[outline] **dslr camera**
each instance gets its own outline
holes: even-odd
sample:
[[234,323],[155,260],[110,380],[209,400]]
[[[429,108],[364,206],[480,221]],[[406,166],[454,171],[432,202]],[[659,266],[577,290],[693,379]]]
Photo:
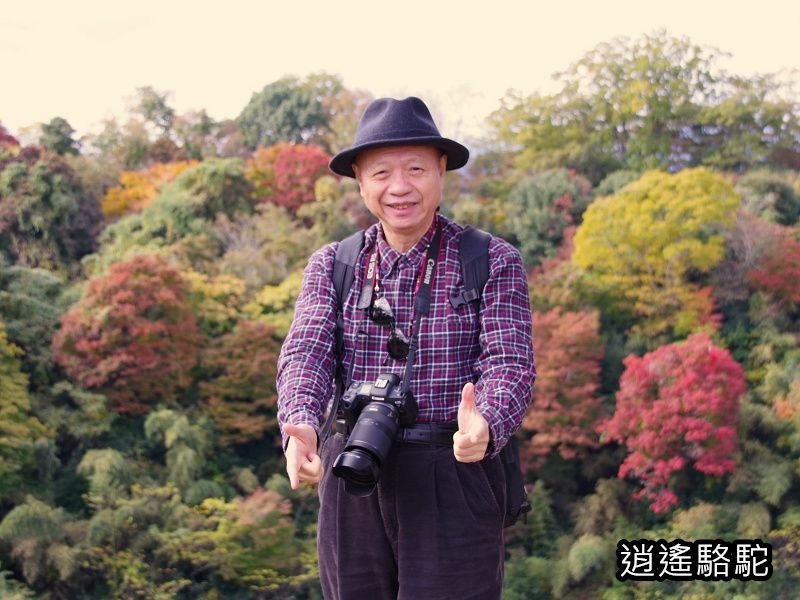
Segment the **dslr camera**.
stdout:
[[345,480],[345,490],[351,494],[363,497],[370,495],[377,484],[381,467],[385,462],[399,427],[413,424],[416,419],[418,406],[411,391],[402,392],[400,377],[392,373],[381,373],[373,383],[352,383],[341,398],[344,414],[350,434],[344,449],[337,457],[332,468],[333,474]]

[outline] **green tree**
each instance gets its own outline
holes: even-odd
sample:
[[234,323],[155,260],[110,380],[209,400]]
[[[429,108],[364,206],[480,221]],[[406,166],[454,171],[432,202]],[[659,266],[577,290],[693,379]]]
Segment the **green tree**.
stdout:
[[616,194],[622,188],[629,183],[638,179],[641,177],[641,173],[637,171],[627,170],[619,170],[608,174],[597,186],[594,191],[596,196],[606,196]]
[[[622,37],[600,44],[555,77],[561,82],[561,90],[552,96],[535,96],[530,98],[508,97],[504,108],[494,116],[501,137],[521,146],[520,166],[571,166],[585,173],[596,182],[619,166],[640,169],[669,166],[675,160],[673,144],[681,135],[681,129],[697,111],[697,102],[711,97],[718,75],[711,69],[721,53],[692,44],[689,39],[671,37],[664,30],[632,40]],[[546,158],[552,152],[556,158]]]
[[800,194],[794,190],[787,177],[777,173],[762,170],[748,172],[740,178],[736,185],[736,190],[742,195],[744,208],[755,214],[769,221],[782,225],[793,226],[800,220]]
[[198,482],[209,460],[213,441],[210,428],[205,420],[192,423],[187,415],[168,409],[151,412],[145,422],[145,434],[147,439],[163,445],[166,451],[167,483],[174,485],[185,496],[193,485]]
[[159,196],[139,213],[126,216],[105,229],[101,237],[102,248],[98,254],[87,258],[85,263],[90,272],[99,273],[115,262],[143,253],[178,253],[180,244],[192,239],[197,240],[200,248],[183,249],[188,255],[186,262],[191,264],[194,259],[200,262],[209,258],[205,253],[216,259],[218,249],[214,232],[214,220],[250,214],[253,210],[252,189],[244,174],[242,162],[237,159],[210,159],[184,171],[171,183],[162,188]]
[[300,143],[307,143],[326,126],[326,115],[321,102],[312,89],[294,77],[286,77],[267,85],[258,93],[253,95],[236,120],[250,149],[254,149],[259,145],[267,147],[281,141]]
[[167,92],[159,92],[150,86],[138,87],[135,94],[137,95],[134,111],[144,118],[145,122],[150,123],[157,131],[161,137],[169,136],[172,130],[175,117],[175,111],[169,104],[169,98],[170,94]]
[[104,120],[102,130],[96,134],[87,136],[88,146],[97,154],[100,161],[107,164],[120,171],[124,169],[131,170],[146,166],[148,162],[148,152],[151,141],[145,123],[136,119],[128,119],[122,126],[114,117]]
[[49,123],[42,125],[42,135],[39,141],[41,146],[59,155],[72,154],[78,154],[79,150],[79,143],[72,138],[75,131],[68,122],[68,121],[61,117],[55,117]]
[[30,600],[33,596],[33,591],[20,582],[8,577],[9,573],[2,570],[2,563],[0,563],[0,596],[6,600]]
[[303,84],[319,101],[325,116],[325,127],[314,136],[310,141],[319,144],[329,152],[333,154],[351,145],[354,138],[358,120],[368,104],[372,99],[371,95],[364,91],[347,89],[338,75],[331,75],[323,72],[309,75]]
[[510,93],[491,119],[499,138],[517,152],[517,163],[520,170],[560,167],[575,168],[596,184],[615,169],[676,169],[704,164],[716,167],[742,169],[778,159],[775,154],[782,152],[796,156],[800,148],[797,135],[800,128],[800,105],[792,99],[791,88],[769,74],[748,78],[730,76],[717,66],[724,54],[716,49],[699,46],[686,37],[674,37],[661,30],[632,40],[623,36],[600,44],[555,77],[561,84],[560,90],[550,95],[522,96]]
[[[704,105],[696,118],[696,122],[692,128],[691,140],[698,140],[692,153],[697,157],[696,163],[722,170],[744,171],[766,165],[797,167],[798,154],[800,150],[800,103],[791,89],[774,74],[760,74],[747,78],[735,76],[725,78],[726,84],[718,101]],[[785,163],[784,155],[791,158]]]
[[103,449],[91,449],[86,452],[77,467],[77,473],[87,478],[89,482],[89,500],[94,507],[114,506],[120,499],[128,497],[130,485],[132,481],[131,465],[119,451],[109,448]]
[[27,473],[31,472],[35,466],[35,444],[38,439],[52,436],[50,430],[31,414],[31,407],[27,389],[28,385],[28,377],[21,371],[18,357],[22,352],[7,340],[4,323],[0,322],[0,498],[18,493]]
[[64,282],[46,269],[34,269],[18,266],[4,267],[0,264],[0,320],[5,321],[8,339],[23,350],[20,359],[23,371],[29,376],[33,390],[41,390],[56,378],[53,370],[50,343],[57,328],[60,317],[66,308],[62,295],[64,291]]
[[250,293],[260,290],[266,285],[277,285],[295,270],[304,266],[312,249],[319,244],[315,237],[316,230],[303,227],[302,223],[292,218],[287,209],[269,203],[257,206],[253,216],[242,215],[236,218],[219,217],[214,227],[214,236],[221,242],[220,256],[215,265],[220,271],[234,275],[245,282]]
[[553,257],[564,239],[565,229],[579,225],[583,213],[591,199],[591,185],[585,178],[571,174],[562,169],[547,172],[524,179],[512,188],[508,200],[510,228],[519,243],[519,248],[527,266],[536,266],[545,258]]
[[96,247],[96,238],[102,219],[97,200],[84,193],[75,174],[62,157],[30,147],[0,167],[0,253],[11,262],[28,267],[42,267],[75,275],[79,269],[78,261]]
[[11,547],[11,554],[18,565],[27,583],[40,592],[51,592],[57,597],[66,591],[64,585],[79,567],[79,552],[76,546],[81,537],[81,525],[65,513],[63,509],[50,506],[32,497],[28,497],[25,502],[13,508],[0,523],[0,539]]
[[241,590],[246,594],[254,594],[264,598],[306,598],[310,590],[316,587],[317,575],[313,546],[296,537],[288,502],[275,492],[259,488],[250,495],[227,502],[221,499],[208,499],[194,509],[187,519],[185,527],[167,532],[160,536],[163,554],[178,563],[189,565],[192,572],[207,572],[211,585],[217,589]]

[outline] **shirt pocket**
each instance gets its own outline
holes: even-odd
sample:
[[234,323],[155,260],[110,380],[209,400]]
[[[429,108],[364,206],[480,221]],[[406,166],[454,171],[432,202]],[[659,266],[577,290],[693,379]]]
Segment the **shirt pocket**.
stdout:
[[446,308],[434,311],[427,323],[427,327],[423,326],[422,330],[421,357],[422,361],[432,361],[443,367],[460,369],[476,360],[480,353],[479,343],[480,323],[477,313],[477,307],[473,304],[461,306],[455,309],[448,302]]

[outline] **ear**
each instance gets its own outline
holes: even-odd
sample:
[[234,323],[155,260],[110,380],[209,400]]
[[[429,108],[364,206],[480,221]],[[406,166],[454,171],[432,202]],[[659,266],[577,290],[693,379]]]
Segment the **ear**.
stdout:
[[352,164],[352,168],[355,175],[355,178],[357,182],[359,187],[359,191],[363,198],[363,191],[361,175],[361,170],[358,164],[354,163]]
[[447,155],[444,153],[442,153],[439,160],[439,164],[440,176],[444,176],[444,175],[446,171],[447,159]]

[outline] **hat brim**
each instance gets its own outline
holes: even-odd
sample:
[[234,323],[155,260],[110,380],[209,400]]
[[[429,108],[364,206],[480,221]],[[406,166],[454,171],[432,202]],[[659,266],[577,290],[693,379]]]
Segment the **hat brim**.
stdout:
[[371,149],[382,147],[410,145],[417,145],[432,146],[441,150],[447,157],[446,171],[462,168],[467,163],[469,156],[469,150],[458,142],[442,137],[434,136],[432,137],[423,137],[403,138],[392,140],[384,140],[360,144],[344,150],[338,153],[330,160],[329,165],[330,170],[339,175],[355,178],[355,174],[352,166],[359,154]]

